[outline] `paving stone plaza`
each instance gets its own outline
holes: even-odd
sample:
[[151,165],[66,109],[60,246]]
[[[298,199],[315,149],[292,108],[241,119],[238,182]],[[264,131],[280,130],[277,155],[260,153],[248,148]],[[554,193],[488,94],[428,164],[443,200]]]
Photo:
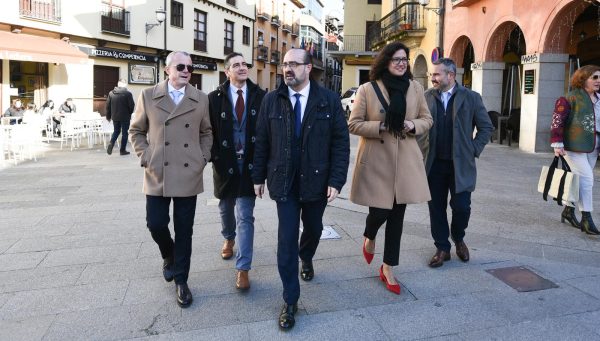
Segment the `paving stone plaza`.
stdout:
[[[315,257],[315,280],[302,283],[296,326],[289,332],[280,332],[276,322],[282,304],[281,285],[276,266],[277,221],[275,203],[269,199],[257,200],[253,269],[249,272],[252,287],[246,294],[236,291],[234,260],[223,261],[220,256],[222,240],[217,206],[212,194],[212,167],[204,170],[205,192],[199,196],[194,229],[191,271],[188,283],[195,299],[190,308],[182,309],[176,304],[174,284],[163,281],[160,254],[145,226],[145,198],[141,191],[142,172],[136,156],[107,155],[103,148],[61,150],[53,142],[42,158],[0,168],[0,340],[114,340],[129,339],[162,340],[417,340],[600,340],[600,240],[560,223],[561,208],[553,202],[543,202],[537,188],[540,169],[551,161],[551,154],[527,154],[499,144],[489,144],[478,162],[478,184],[472,198],[472,216],[465,240],[471,251],[471,262],[461,263],[452,250],[452,260],[435,270],[426,265],[435,250],[429,230],[427,205],[412,205],[407,208],[399,265],[394,271],[403,288],[400,297],[388,292],[378,276],[384,243],[377,243],[377,253],[371,266],[366,264],[361,253],[362,236],[367,209],[348,202],[349,181],[339,197],[326,209],[324,223],[333,227],[341,239],[322,240]],[[485,270],[521,266],[556,284],[556,288],[520,293]],[[600,190],[595,189],[595,220],[600,222]],[[356,137],[352,137],[352,161],[355,157]],[[597,167],[596,184],[600,179]]]

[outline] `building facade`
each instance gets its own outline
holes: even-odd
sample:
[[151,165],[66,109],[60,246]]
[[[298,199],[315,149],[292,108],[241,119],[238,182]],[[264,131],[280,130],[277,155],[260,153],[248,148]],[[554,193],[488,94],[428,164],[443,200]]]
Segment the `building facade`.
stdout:
[[458,63],[464,83],[481,94],[487,109],[513,118],[517,124],[515,139],[518,135],[519,149],[529,152],[550,151],[549,141],[551,118],[556,98],[564,94],[568,89],[569,78],[578,67],[588,64],[600,65],[600,22],[599,18],[600,4],[597,0],[546,0],[531,1],[509,0],[502,1],[486,0],[445,0],[444,51]]
[[252,56],[255,15],[255,5],[241,0],[210,0],[203,1],[181,0],[148,0],[144,2],[130,0],[92,0],[84,3],[77,0],[21,0],[6,2],[0,15],[0,56],[1,62],[0,109],[5,110],[13,98],[22,98],[25,104],[33,101],[39,108],[48,98],[59,104],[67,98],[72,98],[80,112],[103,111],[107,93],[114,88],[119,78],[128,80],[128,86],[136,98],[142,89],[155,84],[164,78],[164,60],[169,51],[182,50],[190,53],[195,67],[191,83],[206,92],[212,91],[224,79],[223,60],[227,53],[234,51]]
[[280,65],[286,52],[291,48],[299,46],[300,23],[301,9],[305,7],[302,2],[298,0],[286,0],[282,1],[266,0],[256,0],[256,16],[255,29],[256,33],[252,38],[255,47],[252,54],[252,62],[253,66],[250,72],[251,78],[256,81],[260,87],[268,91],[275,89],[283,82],[283,75]]

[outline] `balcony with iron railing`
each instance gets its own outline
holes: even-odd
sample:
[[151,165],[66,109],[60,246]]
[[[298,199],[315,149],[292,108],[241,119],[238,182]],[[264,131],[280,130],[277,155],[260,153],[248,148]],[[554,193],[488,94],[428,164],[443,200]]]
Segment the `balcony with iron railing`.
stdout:
[[279,16],[277,15],[273,15],[271,18],[271,25],[276,27],[280,27],[281,25],[281,21],[280,23]]
[[269,21],[271,18],[271,16],[265,12],[265,11],[261,9],[257,9],[257,19],[264,21]]
[[360,52],[371,51],[371,42],[366,35],[345,35],[343,38],[343,46],[339,49],[340,51],[355,52]]
[[129,36],[130,34],[130,12],[121,7],[114,6],[107,4],[103,4],[101,12],[101,30],[104,32]]
[[282,27],[282,33],[283,31],[286,35],[287,34],[292,32],[292,26],[288,24],[283,24]]
[[61,23],[61,7],[60,0],[20,0],[19,5],[19,15],[24,18],[28,18],[45,21],[53,23]]
[[265,46],[259,46],[257,49],[257,58],[255,58],[259,61],[267,61],[268,56],[269,48]]
[[270,63],[273,64],[279,64],[280,60],[281,51],[273,51],[271,52],[271,56]]
[[293,38],[299,37],[300,25],[299,23],[295,23],[293,24],[292,25],[292,29],[291,34]]
[[368,39],[371,44],[367,46],[367,50],[378,50],[388,42],[402,40],[408,37],[415,38],[420,42],[424,36],[426,31],[424,23],[424,11],[419,2],[408,1],[401,4],[371,27],[368,33]]

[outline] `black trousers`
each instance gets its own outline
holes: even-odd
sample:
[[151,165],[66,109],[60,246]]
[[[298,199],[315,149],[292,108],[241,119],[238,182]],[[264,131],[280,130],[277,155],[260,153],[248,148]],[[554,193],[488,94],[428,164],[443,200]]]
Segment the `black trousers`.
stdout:
[[[174,279],[176,284],[183,284],[187,282],[190,266],[190,260],[192,249],[192,239],[194,219],[196,207],[197,196],[183,197],[167,197],[147,195],[146,210],[146,214],[147,226],[151,233],[153,240],[157,243],[163,259],[170,257],[174,257]],[[171,199],[173,202],[173,208],[174,230],[175,239],[172,240],[168,226],[170,219],[169,214],[169,210]]]
[[[278,225],[278,237],[277,258],[278,268],[283,287],[283,298],[286,303],[291,304],[297,303],[300,295],[300,289],[298,269],[298,257],[304,261],[311,261],[315,253],[318,246],[323,228],[322,219],[327,203],[327,199],[309,202],[300,202],[298,198],[297,185],[294,185],[292,190],[286,201],[277,201]],[[300,244],[298,244],[300,221],[301,218],[303,225],[303,231],[300,237]]]
[[397,204],[394,202],[392,209],[384,209],[372,207],[369,207],[369,213],[366,219],[366,227],[363,235],[370,240],[375,240],[377,234],[380,227],[387,221],[385,231],[385,238],[383,262],[387,265],[392,266],[397,266],[399,262],[399,257],[401,237],[403,229],[403,221],[406,208],[406,204]]
[[[471,209],[471,192],[466,192],[456,193],[455,186],[455,178],[453,161],[449,160],[442,160],[435,158],[428,176],[428,180],[431,196],[431,200],[428,204],[430,216],[431,228],[431,232],[436,248],[448,252],[450,251],[451,245],[448,239],[450,235],[455,242],[463,241],[470,217]],[[447,213],[448,199],[448,194],[450,194],[450,205],[452,212],[452,217],[451,222],[449,225]]]

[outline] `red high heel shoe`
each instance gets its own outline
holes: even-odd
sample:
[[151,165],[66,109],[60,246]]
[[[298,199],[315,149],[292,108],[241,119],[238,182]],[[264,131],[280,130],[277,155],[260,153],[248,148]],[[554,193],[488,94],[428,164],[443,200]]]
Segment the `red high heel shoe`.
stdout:
[[386,277],[383,272],[383,264],[380,268],[380,277],[381,281],[385,282],[388,290],[398,295],[400,295],[400,290],[401,292],[400,285],[398,284],[392,285],[388,282]]
[[374,257],[374,253],[368,253],[366,249],[366,243],[367,239],[366,237],[363,243],[363,255],[367,263],[370,264],[372,261]]

